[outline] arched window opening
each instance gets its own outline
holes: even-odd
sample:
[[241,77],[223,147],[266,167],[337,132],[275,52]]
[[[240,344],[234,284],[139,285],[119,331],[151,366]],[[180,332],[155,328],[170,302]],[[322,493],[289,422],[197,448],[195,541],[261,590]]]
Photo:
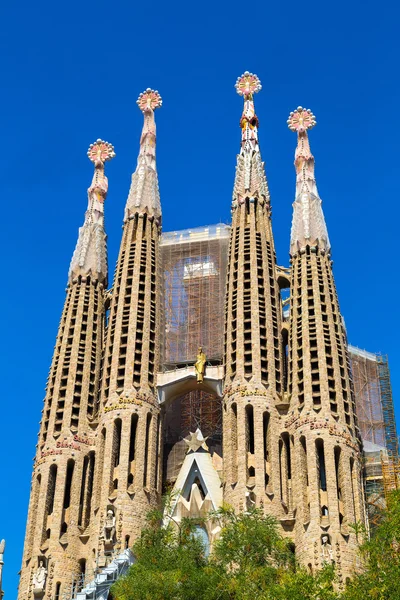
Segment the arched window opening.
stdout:
[[113,448],[113,466],[116,467],[119,465],[120,459],[121,439],[122,423],[121,419],[114,420]]
[[267,491],[270,480],[270,463],[269,459],[270,449],[270,430],[269,428],[270,416],[268,412],[263,412],[263,441],[264,457],[265,479],[265,486]]
[[309,485],[308,473],[307,456],[307,447],[306,440],[303,435],[300,439],[299,457],[300,467],[300,473],[299,473],[302,492],[303,506],[303,522],[308,523],[310,519]]
[[231,436],[232,458],[232,483],[235,483],[237,481],[238,463],[238,429],[237,408],[237,404],[232,404],[231,409]]
[[281,486],[281,500],[286,510],[288,510],[291,506],[291,454],[289,434],[285,431],[281,436],[279,443],[280,478]]
[[57,475],[57,465],[52,464],[50,468],[47,497],[46,501],[47,515],[51,515],[53,512],[55,491]]
[[55,600],[61,600],[61,582],[57,582],[55,588]]
[[71,496],[71,491],[75,462],[74,460],[70,459],[67,464],[66,480],[65,481],[64,495],[63,508],[67,510],[70,506]]
[[78,526],[82,526],[83,514],[85,494],[88,473],[89,457],[85,456],[83,465],[81,485],[79,505]]
[[150,431],[152,419],[152,414],[148,412],[146,420],[145,448],[145,456],[143,476],[143,487],[147,487],[149,480],[148,474],[149,466],[149,451]]
[[326,492],[327,488],[326,477],[325,461],[324,446],[323,440],[320,439],[316,440],[317,462],[319,481],[320,490]]
[[247,452],[254,455],[254,412],[252,404],[248,404],[245,409],[246,417],[246,440]]
[[338,503],[339,521],[340,525],[342,525],[345,519],[345,504],[343,496],[343,483],[344,485],[343,476],[342,453],[340,447],[336,446],[334,449],[335,469],[336,480],[337,496]]
[[86,570],[86,560],[84,559],[80,559],[78,563],[78,576],[77,587],[76,592],[80,592],[85,586]]

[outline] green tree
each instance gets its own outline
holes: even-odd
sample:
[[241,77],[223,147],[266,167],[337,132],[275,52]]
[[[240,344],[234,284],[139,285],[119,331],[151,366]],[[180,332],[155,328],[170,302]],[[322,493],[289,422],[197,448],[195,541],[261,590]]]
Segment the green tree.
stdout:
[[388,508],[384,513],[380,524],[376,527],[370,540],[366,541],[361,547],[360,552],[364,568],[347,586],[343,596],[343,600],[400,600],[400,490],[393,492],[388,502]]
[[291,543],[280,535],[276,521],[257,508],[247,512],[235,513],[232,509],[224,507],[210,516],[220,521],[222,529],[221,536],[214,545],[213,553],[207,559],[203,545],[194,534],[194,528],[200,523],[189,519],[182,521],[179,527],[172,523],[165,527],[161,527],[162,512],[156,511],[149,514],[146,527],[133,549],[137,561],[128,574],[114,585],[112,592],[115,600],[168,600],[173,598],[181,600],[339,600],[333,586],[334,576],[333,568],[328,567],[319,572],[315,577],[296,564]]

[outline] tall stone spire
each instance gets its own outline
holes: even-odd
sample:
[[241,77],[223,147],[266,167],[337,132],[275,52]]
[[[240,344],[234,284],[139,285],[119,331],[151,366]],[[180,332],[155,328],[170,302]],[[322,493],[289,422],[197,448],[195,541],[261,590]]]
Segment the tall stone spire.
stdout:
[[237,81],[235,86],[238,94],[243,96],[244,102],[243,113],[240,121],[240,125],[242,132],[241,149],[237,159],[236,174],[233,192],[233,202],[242,202],[244,198],[256,196],[269,202],[269,192],[264,169],[264,164],[261,159],[258,138],[258,130],[259,122],[255,112],[253,95],[261,90],[262,86],[257,76],[246,71]]
[[95,435],[105,324],[105,288],[107,280],[107,266],[103,206],[107,191],[107,179],[104,174],[104,163],[115,155],[111,144],[98,140],[89,147],[88,156],[95,166],[93,180],[88,192],[88,205],[84,224],[80,230],[77,246],[71,262],[67,291],[48,379],[33,473],[19,594],[19,598],[30,600],[34,597],[42,597],[40,589],[34,589],[35,573],[47,571],[48,576],[40,579],[48,599],[70,593],[71,574],[80,573],[84,562],[89,561],[91,549],[86,545],[94,518],[92,512],[92,495],[95,466]]
[[140,143],[140,147],[136,170],[133,175],[125,210],[125,221],[138,212],[146,213],[159,221],[161,218],[161,209],[155,151],[156,151],[156,128],[154,115],[154,111],[162,105],[162,99],[158,92],[148,88],[145,92],[141,93],[137,101],[137,103],[144,115],[144,123]]
[[160,410],[157,397],[156,382],[159,367],[161,280],[159,264],[159,245],[161,212],[155,161],[155,137],[154,110],[162,104],[159,93],[149,89],[139,96],[138,104],[144,115],[145,122],[141,138],[138,165],[133,177],[125,213],[122,237],[111,296],[110,312],[104,351],[98,442],[97,446],[98,486],[94,502],[98,523],[98,531],[103,531],[109,519],[117,519],[118,527],[113,539],[98,540],[98,552],[110,551],[116,544],[125,545],[139,535],[149,508],[157,504],[161,487],[161,463],[160,459],[161,427]]
[[296,182],[296,195],[294,204],[290,248],[291,255],[307,245],[313,246],[318,245],[320,249],[329,252],[330,246],[327,230],[315,178],[315,161],[310,149],[307,131],[317,124],[312,112],[299,106],[295,111],[291,112],[288,121],[289,129],[298,133],[297,147],[295,154]]
[[359,436],[345,331],[339,306],[330,257],[330,245],[314,175],[314,159],[310,150],[307,132],[316,122],[311,111],[300,107],[291,113],[288,122],[289,128],[298,133],[295,163],[296,171],[296,192],[290,249],[291,259],[291,286],[288,359],[288,392],[290,400],[290,414],[285,422],[286,433],[291,439],[291,470],[290,485],[293,491],[293,503],[296,514],[294,537],[299,560],[315,569],[325,562],[335,561],[340,585],[353,571],[358,541],[348,524],[364,520]]
[[90,275],[94,278],[107,284],[107,259],[106,236],[104,229],[104,202],[106,198],[108,189],[108,181],[104,171],[105,162],[112,159],[115,155],[113,145],[99,139],[88,149],[88,157],[94,163],[95,169],[91,185],[88,190],[88,206],[85,216],[84,225],[80,228],[77,245],[71,261],[69,273],[69,282],[80,275],[86,276]]
[[276,500],[279,496],[279,476],[277,446],[270,443],[277,426],[277,406],[285,402],[283,383],[283,362],[282,357],[280,293],[276,275],[276,263],[268,188],[258,143],[258,120],[255,114],[253,95],[262,88],[257,75],[246,72],[236,81],[236,91],[244,98],[244,110],[240,121],[241,133],[241,146],[237,161],[232,207],[232,223],[227,278],[225,334],[225,380],[223,421],[224,465],[225,488],[224,500],[239,509],[245,505],[250,493],[252,501],[263,502],[268,510],[280,518],[284,517],[282,509]]

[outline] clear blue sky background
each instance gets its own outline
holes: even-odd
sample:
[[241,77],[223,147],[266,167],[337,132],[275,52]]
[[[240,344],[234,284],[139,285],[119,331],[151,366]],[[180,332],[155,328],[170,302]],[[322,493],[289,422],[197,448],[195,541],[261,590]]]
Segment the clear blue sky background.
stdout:
[[117,156],[107,167],[110,188],[105,210],[112,274],[120,240],[123,209],[136,160],[142,117],[134,101],[147,86],[160,90],[165,104],[157,113],[159,174],[165,231],[229,220],[232,183],[240,136],[238,124],[243,104],[232,86],[245,69],[259,74],[264,88],[256,98],[261,147],[272,194],[274,231],[279,263],[287,265],[291,212],[295,181],[293,163],[296,136],[286,128],[288,113],[300,104],[314,110],[319,125],[309,135],[317,164],[317,180],[331,239],[337,287],[351,342],[365,349],[389,353],[395,401],[400,415],[398,278],[399,244],[399,123],[398,34],[399,10],[397,3],[347,2],[246,2],[207,0],[200,2],[56,2],[3,2],[0,14],[0,44],[2,60],[1,126],[2,288],[2,378],[0,485],[0,537],[7,538],[4,579],[7,600],[16,598],[17,574],[20,567],[31,473],[45,383],[63,303],[68,266],[87,203],[86,191],[93,173],[86,155],[88,145],[99,137],[114,143]]

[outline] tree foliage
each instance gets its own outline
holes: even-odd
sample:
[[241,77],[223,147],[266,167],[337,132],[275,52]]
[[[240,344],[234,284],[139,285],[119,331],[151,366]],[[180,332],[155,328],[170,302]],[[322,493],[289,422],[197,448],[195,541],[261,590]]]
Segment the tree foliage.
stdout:
[[363,544],[360,551],[364,568],[347,586],[341,594],[335,585],[334,566],[327,566],[313,575],[296,563],[290,542],[281,536],[276,520],[257,509],[246,512],[236,513],[228,507],[224,507],[211,515],[213,521],[218,520],[222,528],[221,535],[214,545],[212,554],[207,558],[202,542],[194,535],[194,530],[201,522],[189,519],[184,520],[178,525],[171,523],[165,527],[161,527],[162,511],[149,512],[146,526],[133,549],[137,560],[126,576],[118,581],[112,589],[114,600],[311,600],[400,600],[400,492],[394,494],[382,522],[371,539]]
[[393,492],[388,502],[388,508],[383,514],[380,524],[373,533],[370,540],[366,541],[360,548],[360,552],[364,568],[362,572],[356,576],[349,583],[344,594],[344,600],[388,600],[400,599],[400,490]]

